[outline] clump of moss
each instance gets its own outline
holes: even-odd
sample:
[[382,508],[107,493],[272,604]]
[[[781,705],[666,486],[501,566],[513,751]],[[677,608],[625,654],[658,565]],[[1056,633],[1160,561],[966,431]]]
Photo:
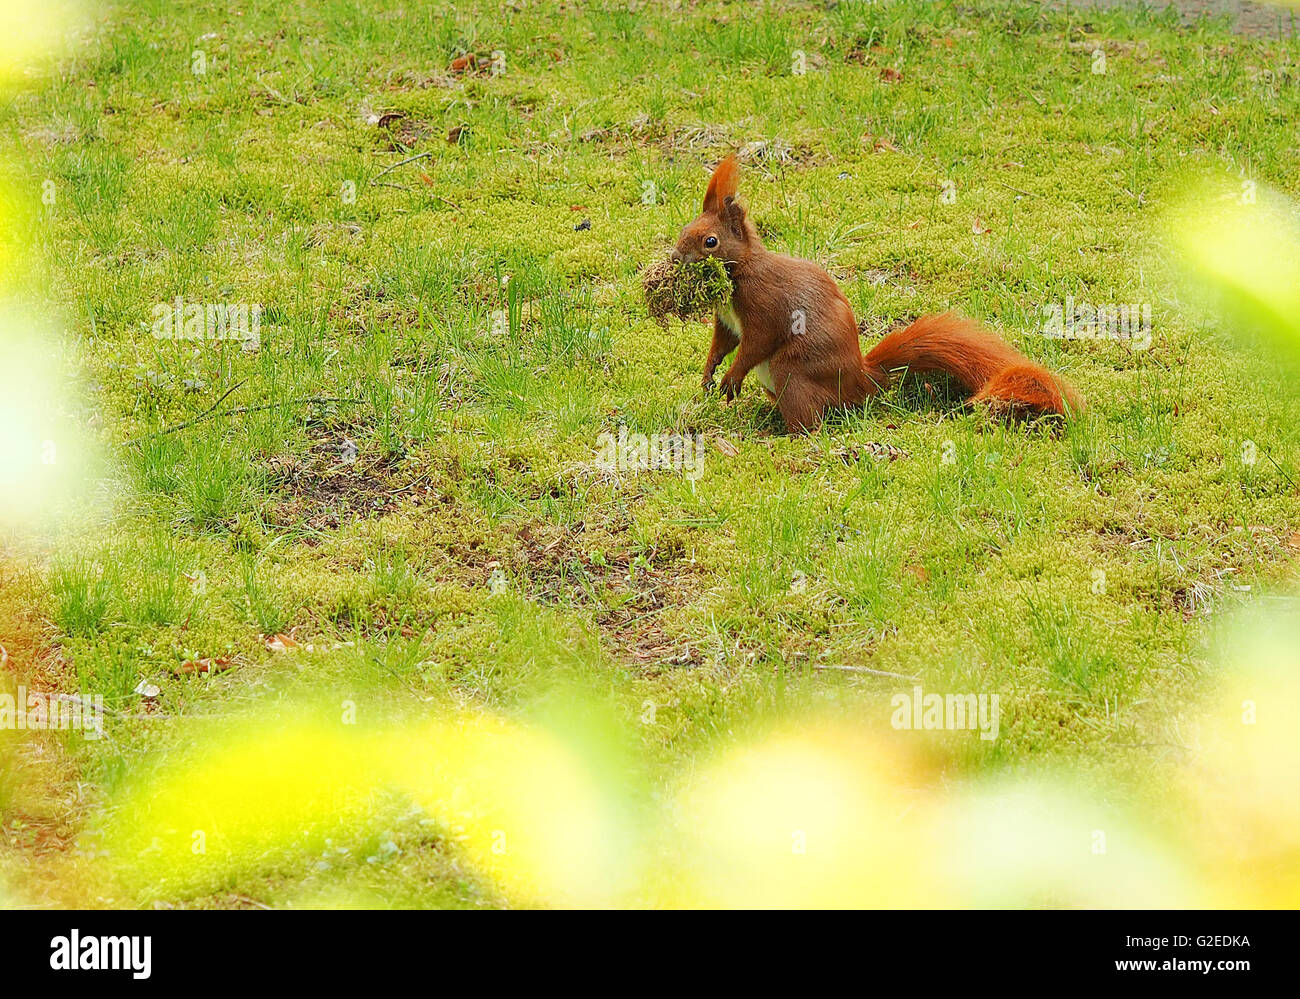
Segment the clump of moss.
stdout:
[[727,305],[731,298],[732,285],[724,263],[719,258],[709,257],[693,262],[663,260],[647,268],[643,275],[643,288],[650,314],[658,320],[672,314],[684,320],[707,315]]

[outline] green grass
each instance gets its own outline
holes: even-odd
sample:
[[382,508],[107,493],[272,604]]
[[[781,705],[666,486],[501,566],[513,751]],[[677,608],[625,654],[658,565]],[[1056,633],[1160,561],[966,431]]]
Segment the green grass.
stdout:
[[[1194,176],[1227,172],[1300,194],[1294,159],[1300,53],[1295,43],[1234,37],[1214,21],[1178,31],[1171,16],[1137,9],[1095,14],[1005,3],[692,3],[673,13],[650,5],[391,5],[323,0],[306,13],[267,3],[173,5],[144,0],[118,5],[5,111],[6,175],[31,240],[22,298],[58,303],[81,347],[88,420],[121,498],[71,544],[53,544],[29,590],[57,676],[128,711],[111,743],[63,744],[71,770],[96,790],[60,819],[66,830],[91,824],[136,767],[182,741],[193,718],[236,714],[304,690],[361,696],[384,718],[477,705],[524,718],[575,688],[630,723],[636,765],[657,788],[692,770],[722,735],[829,709],[888,736],[890,679],[818,667],[855,666],[923,678],[927,689],[999,691],[1006,705],[999,741],[941,751],[954,779],[1062,760],[1083,772],[1160,780],[1168,720],[1206,681],[1208,621],[1293,574],[1298,408],[1284,377],[1186,302],[1167,251],[1161,212]],[[837,276],[871,339],[897,320],[952,307],[982,320],[1083,390],[1090,410],[1067,428],[992,423],[947,386],[910,380],[810,436],[789,436],[755,384],[731,407],[698,392],[710,326],[649,318],[638,278],[697,213],[709,166],[734,149],[742,152],[741,197],[770,248],[815,258]],[[399,855],[376,866],[371,831],[348,854],[286,862],[208,894],[116,897],[112,904],[325,904],[343,881],[398,905],[500,905],[500,896],[451,858],[439,833],[404,825]],[[176,299],[261,305],[261,348],[154,339],[151,309]],[[1151,302],[1152,348],[1037,336],[1046,304]],[[594,465],[601,433],[703,434],[705,470],[696,482],[670,470],[610,476]],[[449,75],[460,52],[505,51],[505,74]],[[332,652],[286,657],[261,639],[280,632]],[[177,674],[177,663],[206,655],[236,662],[217,676]],[[147,719],[133,688],[158,682],[165,720]],[[646,701],[659,705],[654,726],[634,724]],[[38,198],[47,177],[61,193],[52,209]],[[191,73],[193,49],[206,50],[207,74]]]

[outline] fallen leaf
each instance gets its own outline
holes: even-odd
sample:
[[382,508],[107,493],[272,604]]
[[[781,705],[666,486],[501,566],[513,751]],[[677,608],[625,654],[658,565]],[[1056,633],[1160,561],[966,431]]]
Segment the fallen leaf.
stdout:
[[713,442],[718,451],[729,457],[734,457],[738,456],[739,452],[738,448],[728,440],[724,438],[716,437]]
[[226,658],[202,658],[184,662],[178,668],[178,672],[185,674],[196,673],[214,673],[222,671],[233,665],[233,660]]
[[291,650],[299,647],[299,644],[289,636],[285,634],[276,634],[266,641],[267,646],[269,650],[282,652]]
[[830,452],[832,456],[847,462],[859,459],[864,450],[877,459],[886,459],[891,462],[911,456],[908,452],[892,445],[878,442],[868,442],[861,445],[851,444],[834,447]]
[[160,693],[160,688],[156,685],[152,684],[145,680],[141,680],[139,684],[134,689],[134,693],[138,694],[147,699],[152,699],[157,697]]
[[869,442],[865,447],[876,457],[883,457],[892,462],[901,458],[905,458],[910,457],[910,454],[904,450],[889,444],[876,442]]
[[892,67],[885,67],[881,69],[881,78],[887,82],[898,82],[902,80],[903,76],[902,72]]
[[993,231],[989,228],[984,226],[981,220],[977,216],[974,220],[972,227],[972,233],[976,235],[981,235]]

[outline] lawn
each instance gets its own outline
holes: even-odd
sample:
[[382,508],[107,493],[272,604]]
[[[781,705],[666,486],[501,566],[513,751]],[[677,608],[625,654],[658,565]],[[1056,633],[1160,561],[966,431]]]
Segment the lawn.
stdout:
[[[1300,407],[1289,370],[1242,342],[1184,279],[1171,226],[1224,202],[1299,194],[1300,45],[1133,7],[1097,12],[1019,2],[397,4],[111,3],[79,15],[56,62],[7,82],[2,149],[6,322],[41,315],[48,347],[5,357],[4,385],[47,367],[69,481],[6,527],[0,561],[0,638],[10,685],[104,700],[105,734],[0,732],[0,892],[23,905],[200,906],[865,903],[1090,904],[1224,902],[1192,874],[1132,879],[1152,866],[1119,856],[1107,874],[954,880],[950,895],[849,880],[859,895],[762,893],[673,870],[731,849],[723,833],[682,840],[673,822],[717,830],[777,789],[827,772],[784,768],[810,738],[820,759],[878,762],[884,788],[826,818],[827,828],[874,815],[872,846],[908,840],[910,816],[940,808],[981,830],[1023,814],[1033,843],[1078,834],[1085,857],[1098,830],[1137,825],[1160,861],[1208,854],[1170,793],[1200,761],[1193,725],[1222,678],[1223,621],[1290,592],[1300,540]],[[639,278],[698,212],[709,169],[731,151],[741,159],[740,195],[768,247],[817,261],[840,281],[869,345],[900,321],[951,308],[980,320],[1081,389],[1089,408],[1073,420],[998,421],[938,379],[910,378],[810,435],[789,434],[752,377],[733,405],[699,390],[711,324],[650,318]],[[384,768],[467,752],[491,800],[530,798],[520,828],[596,811],[644,835],[645,874],[610,877],[571,896],[576,858],[543,875],[496,869],[472,840],[498,827],[449,818]],[[899,728],[893,698],[916,688],[999,697],[997,735]],[[697,451],[691,468],[612,468],[601,453],[620,434],[678,435]],[[1150,317],[1143,337],[1052,337],[1043,328],[1084,302]],[[257,336],[178,337],[166,326],[177,306],[236,306]],[[224,803],[253,830],[190,852],[192,814]],[[343,806],[282,797],[316,767]],[[1069,789],[1022,807],[1015,782],[1048,775]],[[154,865],[141,857],[180,829],[186,849]],[[601,804],[548,774],[587,773]],[[574,833],[570,851],[608,842],[597,825]],[[744,802],[703,800],[734,777]],[[502,752],[463,749],[477,731]]]

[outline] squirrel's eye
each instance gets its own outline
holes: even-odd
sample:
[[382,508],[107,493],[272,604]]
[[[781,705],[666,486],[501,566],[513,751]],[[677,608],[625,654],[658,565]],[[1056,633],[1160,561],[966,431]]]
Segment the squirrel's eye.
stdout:
[[709,235],[704,241],[704,246],[710,249],[715,248],[718,244],[718,240],[715,236]]

